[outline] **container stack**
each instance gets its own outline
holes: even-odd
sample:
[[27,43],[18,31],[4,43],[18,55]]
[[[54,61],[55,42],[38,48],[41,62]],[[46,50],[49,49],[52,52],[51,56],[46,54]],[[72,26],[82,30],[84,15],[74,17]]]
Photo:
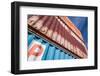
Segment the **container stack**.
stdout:
[[[87,58],[87,49],[85,43],[84,45],[84,41],[81,33],[70,20],[67,16],[50,16],[36,15],[32,15],[28,17],[28,22],[27,20],[28,26],[28,53],[32,52],[30,53],[32,53],[33,56],[33,52],[31,51],[37,50],[34,52],[38,52],[35,55],[35,57],[31,56],[30,56],[31,54],[29,54],[29,60],[48,60],[65,59],[75,59],[79,58],[84,59],[82,58]],[[32,50],[33,46],[35,47],[38,43],[38,46],[37,48]],[[37,40],[36,38],[37,36]],[[38,48],[38,51],[37,49]]]

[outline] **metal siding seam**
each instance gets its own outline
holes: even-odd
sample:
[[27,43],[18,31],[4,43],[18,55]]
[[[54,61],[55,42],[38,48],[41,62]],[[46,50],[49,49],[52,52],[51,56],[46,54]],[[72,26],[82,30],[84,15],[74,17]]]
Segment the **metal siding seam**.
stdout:
[[64,59],[67,59],[65,57],[66,53],[64,51]]
[[49,48],[47,55],[46,60],[53,60],[53,56],[55,48],[54,49],[53,44],[52,46],[50,43]]
[[28,35],[28,46],[29,46],[33,39],[33,35]]
[[61,49],[61,52],[60,59],[64,59],[64,53]]
[[66,54],[65,57],[66,59],[70,59],[68,54]]
[[50,27],[47,32],[46,35],[47,36],[51,38],[55,27],[57,22],[56,18],[54,16],[54,19],[51,25],[50,26]]
[[52,15],[51,18],[50,16],[48,20],[44,22],[44,24],[40,29],[41,32],[45,34],[47,33],[48,29],[49,29],[51,24],[53,20],[53,19]]
[[55,50],[54,60],[56,60],[60,59],[59,54],[60,56],[60,51],[57,47]]
[[73,56],[69,55],[69,59],[72,59],[72,57]]
[[57,32],[58,28],[57,30],[58,24],[59,23],[57,23],[53,32],[52,38],[55,42],[57,38]]
[[44,17],[41,18],[43,19],[38,20],[32,27],[38,30],[44,25],[46,20],[48,20],[48,16],[44,16]]
[[42,60],[46,60],[47,55],[49,47],[49,43],[45,43],[46,47],[45,51],[44,49],[44,53],[42,59]]

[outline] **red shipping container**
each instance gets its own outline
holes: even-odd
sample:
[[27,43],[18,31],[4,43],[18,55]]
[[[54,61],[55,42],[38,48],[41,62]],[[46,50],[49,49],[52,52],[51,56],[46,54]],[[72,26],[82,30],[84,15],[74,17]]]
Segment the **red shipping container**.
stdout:
[[43,27],[41,27],[40,31],[45,34],[46,34],[47,31],[50,27],[52,23],[54,17],[52,16],[50,16],[48,20],[44,23]]
[[37,21],[43,16],[34,16],[36,15],[32,16],[28,19],[28,25],[32,26],[33,25],[37,22],[35,21]]
[[53,21],[48,30],[46,34],[47,36],[51,38],[55,27],[57,22],[57,19],[54,17]]
[[64,34],[65,32],[64,27],[65,26],[61,25],[62,29],[61,30],[61,45],[65,46],[64,45]]
[[60,44],[61,40],[61,29],[62,29],[59,21],[58,20],[59,26],[58,24],[57,30],[58,34],[57,32],[57,38],[56,42]]
[[53,32],[52,37],[53,40],[56,41],[58,32],[57,33],[58,29],[59,24],[57,20],[57,23]]
[[45,22],[48,18],[48,16],[45,16],[43,17],[34,24],[36,25],[33,25],[33,28],[38,29],[38,30],[43,26]]

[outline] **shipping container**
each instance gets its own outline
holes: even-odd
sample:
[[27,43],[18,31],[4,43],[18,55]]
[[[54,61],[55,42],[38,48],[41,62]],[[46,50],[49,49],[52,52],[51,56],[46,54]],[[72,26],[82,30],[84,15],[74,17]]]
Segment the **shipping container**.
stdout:
[[[35,60],[59,60],[59,59],[75,59],[78,58],[78,57],[69,53],[68,51],[66,52],[64,50],[49,42],[50,42],[37,35],[35,33],[28,32],[28,53],[29,55],[28,55],[28,59],[29,61],[35,61]],[[35,46],[33,47],[34,49],[33,50],[31,50],[31,53],[30,50],[32,48],[32,46]],[[36,52],[36,54],[33,53],[32,51]],[[40,46],[36,46],[36,44]],[[37,48],[34,48],[34,47],[37,47]],[[39,49],[36,49],[39,48]],[[31,54],[33,54],[31,55]],[[32,56],[33,55],[33,56]]]
[[[32,28],[27,28],[30,29],[32,30],[30,31],[34,32],[36,29],[36,33],[42,36],[46,39],[50,41],[51,42],[52,42],[58,46],[61,46],[59,47],[64,49],[64,50],[68,50],[70,52],[75,54],[76,55],[77,55],[82,58],[86,58],[87,52],[86,46],[85,45],[83,41],[81,41],[83,40],[78,37],[82,35],[81,34],[79,31],[68,18],[67,16],[44,16],[40,15],[42,16],[33,16],[28,18],[28,25]],[[50,44],[48,45],[46,40],[46,43],[43,45],[50,47],[45,49],[48,49],[47,54],[46,52],[46,56],[49,56],[46,59],[50,60],[55,59],[57,58],[53,57],[49,57],[52,55],[55,55],[55,52],[57,51],[49,51],[49,49],[56,50],[55,49],[59,50],[58,49],[58,48],[52,46],[54,45]],[[65,53],[62,52],[62,50],[60,50],[61,53],[59,54],[61,57],[61,59],[65,58],[66,56],[63,56],[63,54],[65,55]],[[32,38],[33,36],[29,35],[28,46],[29,46],[30,42],[31,44]],[[45,58],[44,56],[43,59],[45,59]],[[63,22],[66,21],[68,22]],[[76,35],[78,34],[79,36]],[[58,53],[57,55],[58,57]]]
[[57,20],[54,16],[54,19],[47,32],[46,35],[47,36],[51,38],[52,38],[52,35],[55,27],[57,23]]
[[49,16],[47,20],[41,28],[40,31],[45,34],[46,34],[51,25],[53,20],[53,16],[50,16],[50,18]]
[[59,23],[57,21],[57,24],[56,24],[52,34],[52,38],[55,42],[57,39],[58,32],[59,28],[58,30]]
[[39,30],[44,24],[45,26],[45,24],[49,17],[48,16],[44,16],[36,22],[33,26],[33,28],[38,29]]
[[33,26],[38,20],[42,18],[42,16],[33,15],[29,15],[28,18],[28,25]]

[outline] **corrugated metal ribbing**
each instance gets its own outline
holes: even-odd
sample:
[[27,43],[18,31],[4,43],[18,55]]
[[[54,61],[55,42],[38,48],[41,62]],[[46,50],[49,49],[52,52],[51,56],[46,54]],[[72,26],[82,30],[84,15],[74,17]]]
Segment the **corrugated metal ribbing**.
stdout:
[[28,24],[31,26],[33,26],[37,21],[43,17],[44,16],[32,16],[34,15],[28,17]]
[[[57,16],[32,16],[30,17],[29,17],[28,21],[28,25],[35,29],[41,33],[40,35],[42,34],[46,36],[48,38],[58,43],[57,45],[60,44],[58,45],[62,46],[66,48],[65,52],[67,49],[71,52],[72,52],[80,57],[85,58],[86,58],[87,52],[87,50],[84,45],[83,47],[83,43],[84,44],[80,39],[79,37],[79,40],[75,38],[76,37],[72,35],[72,31],[74,33],[68,26],[67,28],[67,25],[61,20],[62,19],[65,19],[65,17],[63,18],[62,16],[61,18],[61,19],[59,18],[60,16],[59,17]],[[47,56],[46,59],[50,60],[55,58],[55,59],[57,58],[51,56],[56,54],[54,53],[59,51],[52,51],[56,49],[58,48],[54,48],[53,45],[49,45],[48,44],[49,48],[45,48],[49,50],[46,52],[46,56]],[[61,57],[58,59],[62,59],[66,57],[66,55],[62,52],[60,52],[59,56]],[[75,31],[76,27],[74,27],[76,26],[72,27],[72,24],[71,26],[74,30]],[[76,31],[76,32],[78,31],[78,35],[80,35],[79,30]],[[29,40],[28,44],[32,41],[30,40]],[[72,22],[67,22],[70,24]],[[51,48],[52,50],[51,52],[50,50]],[[45,57],[43,58],[44,60],[45,58]],[[45,44],[46,45],[47,47],[47,44]],[[68,25],[69,26],[71,25]],[[58,57],[58,54],[57,55]]]
[[51,24],[52,24],[53,19],[52,15],[51,17],[49,17],[45,23],[41,28],[40,31],[45,34],[46,34],[48,29],[49,29]]
[[53,31],[53,33],[51,39],[55,40],[56,41],[57,40],[57,36],[58,32],[56,32],[60,29],[58,29],[59,23],[57,22]]
[[43,17],[37,21],[34,25],[31,26],[34,27],[34,28],[39,30],[42,26],[43,28],[43,25],[45,25],[49,17],[47,16],[45,16]]
[[68,17],[75,25],[81,32],[86,45],[88,44],[88,38],[87,40],[88,36],[87,38],[88,34],[87,36],[88,32],[87,33],[88,29],[88,17],[84,17],[76,16],[68,16]]
[[55,26],[57,23],[57,21],[55,17],[54,20],[53,19],[52,23],[49,28],[46,34],[46,36],[50,37],[51,39],[52,37],[52,35],[54,30],[56,26]]
[[[62,49],[60,49],[54,45],[53,45],[47,41],[33,33],[29,33],[28,31],[28,49],[35,43],[37,42],[38,43],[42,45],[46,46],[44,50],[43,49],[43,53],[40,53],[44,55],[38,57],[38,55],[31,59],[30,58],[28,55],[28,60],[32,60],[30,61],[35,60],[52,60],[65,59],[73,59],[77,58],[73,56],[69,53],[65,53]],[[29,53],[29,50],[28,51]]]
[[70,21],[68,17],[64,16],[59,16],[59,18],[63,20],[68,26],[70,28],[82,39],[83,39],[82,36],[81,32],[76,28],[74,24]]

